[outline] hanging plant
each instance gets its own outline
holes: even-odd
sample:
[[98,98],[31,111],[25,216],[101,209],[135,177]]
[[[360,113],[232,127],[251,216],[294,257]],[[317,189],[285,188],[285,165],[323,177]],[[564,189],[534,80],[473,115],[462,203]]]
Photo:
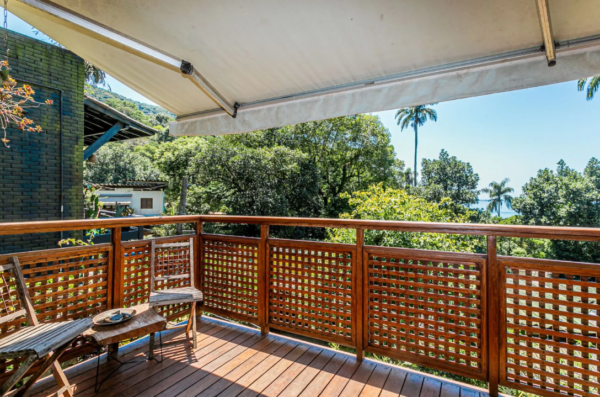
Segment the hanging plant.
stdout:
[[[31,132],[42,132],[41,126],[35,124],[33,120],[25,116],[25,109],[29,107],[37,107],[43,103],[36,101],[33,97],[35,91],[28,85],[24,85],[18,88],[16,82],[10,75],[10,70],[8,60],[0,61],[0,77],[2,81],[2,85],[0,89],[0,127],[3,131],[2,143],[8,148],[9,139],[7,137],[7,129],[12,122],[19,130]],[[53,100],[47,100],[43,102],[47,105],[53,105]]]

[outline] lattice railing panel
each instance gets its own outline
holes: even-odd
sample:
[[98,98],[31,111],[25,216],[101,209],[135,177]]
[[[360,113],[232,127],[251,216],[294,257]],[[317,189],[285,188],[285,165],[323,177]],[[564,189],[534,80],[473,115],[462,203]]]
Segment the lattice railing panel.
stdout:
[[205,304],[205,308],[219,314],[227,315],[253,322],[258,322],[258,250],[259,240],[252,238],[204,235],[202,240],[203,248],[201,253]]
[[[189,245],[182,247],[157,247],[155,250],[155,277],[160,276],[169,276],[185,274],[191,275],[190,266],[192,262],[191,257],[194,253]],[[188,315],[191,308],[191,303],[166,305],[157,307],[156,310],[170,321]],[[155,290],[161,290],[194,286],[190,277],[167,281],[155,281]],[[174,243],[176,242],[187,243],[191,242],[189,236],[183,236],[175,240],[170,240],[169,243]],[[166,242],[157,240],[158,244]],[[194,239],[190,244],[194,245]]]
[[559,394],[594,396],[599,395],[600,373],[600,327],[598,311],[600,307],[600,265],[517,258],[502,258],[500,262],[502,273],[502,290],[505,295],[504,310],[502,322],[506,339],[506,347],[501,364],[501,383],[514,388],[539,394]]
[[[39,323],[63,321],[93,316],[107,309],[109,298],[109,268],[112,258],[112,246],[103,244],[89,247],[76,247],[14,254],[19,260]],[[3,316],[10,312],[10,306],[17,300],[14,274],[10,271],[0,273],[0,315]],[[65,353],[65,357],[76,357],[81,354],[91,351],[92,347],[84,339],[77,339],[70,350]],[[22,318],[4,323],[0,329],[0,336],[5,336],[20,329],[28,323]],[[23,359],[0,362],[0,377],[4,379],[9,376]],[[2,255],[0,259],[0,264],[8,264],[10,255]],[[20,304],[16,304],[15,309],[21,308]]]
[[[123,261],[124,265],[123,280],[123,306],[127,307],[149,302],[150,288],[151,240],[143,240],[123,243]],[[155,273],[165,275],[179,274],[183,271],[190,274],[190,251],[189,247],[157,247],[155,261]],[[189,314],[190,303],[159,306],[154,309],[163,315],[170,321],[181,318]],[[155,289],[159,290],[190,286],[190,278],[185,278],[166,282],[159,281],[155,285]],[[183,236],[160,238],[155,239],[156,244],[185,242],[189,242],[190,236]]]
[[339,244],[315,243],[299,241],[270,240],[269,245],[269,279],[268,304],[269,325],[292,332],[298,332],[326,340],[354,346],[355,342],[354,330],[355,318],[352,289],[354,284],[353,267],[355,259],[355,247]]
[[123,275],[123,306],[128,307],[137,305],[148,302],[150,291],[150,262],[151,258],[150,245],[150,240],[142,240],[123,244],[123,262],[124,266]]
[[[169,247],[157,247],[155,254],[155,277],[172,276],[186,274],[190,275],[192,273],[190,268],[192,251],[190,244],[185,246]],[[170,281],[155,281],[155,290],[161,290],[166,289],[188,287],[192,286],[190,278],[183,278]],[[189,239],[177,241],[183,243],[190,243]]]
[[487,376],[486,354],[483,348],[485,333],[485,292],[484,257],[478,255],[458,254],[404,249],[367,247],[365,256],[368,262],[365,270],[367,301],[366,309],[368,338],[368,350],[439,369],[483,379]]
[[63,252],[56,250],[48,255],[42,255],[37,258],[19,258],[39,322],[46,322],[63,321],[93,316],[107,309],[108,293],[108,278],[109,256],[112,249],[108,246],[98,246],[72,253],[67,250]]

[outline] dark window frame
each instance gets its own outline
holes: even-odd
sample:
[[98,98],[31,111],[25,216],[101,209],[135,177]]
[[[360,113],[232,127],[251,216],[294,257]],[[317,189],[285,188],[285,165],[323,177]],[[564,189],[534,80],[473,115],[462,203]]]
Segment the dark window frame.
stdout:
[[[140,205],[140,209],[153,209],[153,198],[141,198]],[[149,202],[149,207],[148,205]]]

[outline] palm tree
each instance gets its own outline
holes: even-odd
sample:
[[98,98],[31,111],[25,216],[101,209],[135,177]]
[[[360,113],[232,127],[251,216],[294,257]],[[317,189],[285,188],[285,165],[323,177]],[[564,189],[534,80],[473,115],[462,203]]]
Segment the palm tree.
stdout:
[[[589,77],[589,83],[587,87],[586,94],[586,100],[592,100],[595,94],[600,87],[600,76]],[[579,79],[577,85],[579,91],[584,91],[587,81],[588,83],[588,78]]]
[[485,188],[481,190],[484,193],[488,193],[490,198],[490,202],[488,205],[488,210],[491,212],[497,212],[498,216],[500,216],[501,210],[503,203],[510,209],[513,197],[508,194],[514,192],[514,189],[508,186],[507,185],[510,179],[506,178],[499,183],[494,181],[490,183],[488,188]]
[[397,120],[397,125],[401,126],[401,131],[408,127],[409,125],[414,129],[415,137],[415,147],[414,168],[413,170],[414,174],[413,183],[415,187],[417,184],[417,159],[418,137],[418,127],[423,126],[427,119],[434,121],[437,121],[437,111],[427,106],[433,106],[437,104],[435,103],[427,105],[422,105],[404,108],[398,110],[395,116]]

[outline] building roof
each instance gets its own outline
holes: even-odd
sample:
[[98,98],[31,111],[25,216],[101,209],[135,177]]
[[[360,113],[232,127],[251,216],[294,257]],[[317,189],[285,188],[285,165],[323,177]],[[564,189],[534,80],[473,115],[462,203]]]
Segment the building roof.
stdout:
[[119,121],[126,126],[109,140],[111,142],[152,136],[158,131],[136,120],[97,100],[86,95],[84,98],[84,145],[88,146],[93,143]]
[[97,189],[108,190],[113,190],[119,188],[134,188],[134,190],[146,190],[144,191],[161,190],[167,186],[167,182],[157,181],[126,181],[125,183],[117,184],[112,184],[90,183],[84,182],[84,184],[89,185]]

